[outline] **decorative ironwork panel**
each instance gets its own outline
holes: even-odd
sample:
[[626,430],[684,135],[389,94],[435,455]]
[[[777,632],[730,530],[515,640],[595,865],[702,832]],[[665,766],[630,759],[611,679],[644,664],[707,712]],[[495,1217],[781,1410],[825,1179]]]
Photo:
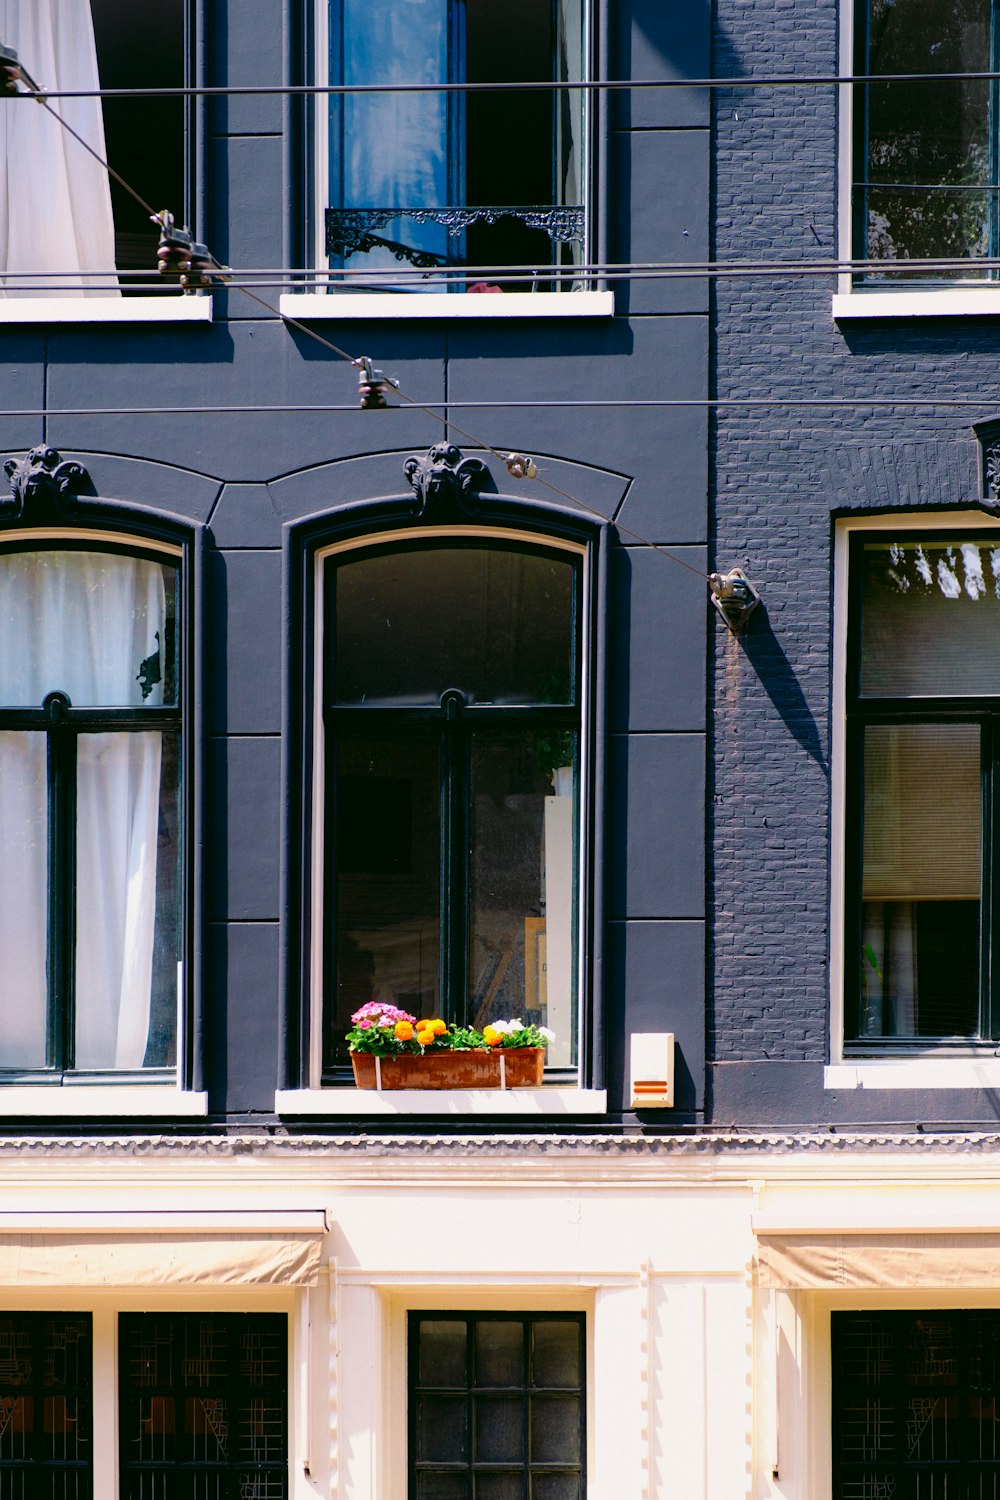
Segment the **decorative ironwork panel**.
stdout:
[[1000,1310],[956,1311],[833,1314],[833,1410],[834,1500],[995,1500],[1000,1494],[1000,1443],[997,1436],[1000,1393]]
[[287,1321],[283,1315],[148,1314],[120,1318],[121,1454],[122,1500],[246,1500],[285,1500],[287,1487]]
[[417,249],[379,235],[378,231],[395,221],[405,219],[420,225],[435,224],[443,226],[454,239],[471,226],[481,223],[492,225],[505,218],[517,219],[529,228],[541,230],[556,244],[584,244],[585,214],[583,205],[556,206],[496,206],[424,208],[376,208],[326,209],[326,252],[346,256],[381,248],[390,250],[398,261],[405,260],[418,267],[429,268],[448,264],[448,257]]
[[0,1500],[90,1500],[92,1493],[92,1328],[90,1314],[31,1313],[0,1316]]

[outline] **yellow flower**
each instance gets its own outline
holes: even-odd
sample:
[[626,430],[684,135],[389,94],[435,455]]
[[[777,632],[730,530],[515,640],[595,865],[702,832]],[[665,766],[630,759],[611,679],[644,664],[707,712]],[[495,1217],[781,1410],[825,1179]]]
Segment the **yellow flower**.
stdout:
[[502,1033],[496,1030],[491,1026],[487,1025],[483,1031],[483,1036],[488,1045],[492,1047],[500,1044],[502,1037]]
[[427,1047],[433,1044],[435,1037],[435,1033],[427,1027],[422,1027],[417,1030],[416,1037],[418,1044],[422,1047]]
[[446,1023],[441,1019],[434,1019],[429,1024],[434,1035],[442,1035],[446,1033],[448,1028]]
[[394,1035],[397,1040],[402,1041],[407,1041],[413,1038],[414,1034],[414,1027],[410,1022],[404,1021],[397,1021],[394,1027]]

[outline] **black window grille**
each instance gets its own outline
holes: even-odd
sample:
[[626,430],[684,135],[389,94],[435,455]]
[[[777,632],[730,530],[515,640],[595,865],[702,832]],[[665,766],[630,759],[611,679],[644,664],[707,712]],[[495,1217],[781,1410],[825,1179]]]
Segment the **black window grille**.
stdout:
[[287,1500],[287,1320],[283,1315],[207,1314],[124,1314],[119,1322],[120,1436],[121,1495],[126,1500]]
[[1000,1480],[1000,1309],[833,1313],[833,1500],[999,1500]]
[[582,1314],[428,1311],[409,1314],[409,1500],[582,1500],[586,1486],[585,1364],[585,1320]]
[[89,1314],[25,1313],[0,1315],[0,1500],[91,1500],[92,1488],[91,1318]]

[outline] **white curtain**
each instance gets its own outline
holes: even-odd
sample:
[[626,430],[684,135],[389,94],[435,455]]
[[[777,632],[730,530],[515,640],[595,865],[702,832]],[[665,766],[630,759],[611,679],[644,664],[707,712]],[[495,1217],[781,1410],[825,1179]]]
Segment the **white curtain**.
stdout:
[[[0,272],[30,277],[38,272],[111,271],[115,264],[114,230],[108,174],[43,106],[23,100],[0,99]],[[90,0],[0,0],[0,39],[16,49],[23,64],[38,85],[47,89],[91,89],[100,87]],[[105,140],[101,100],[96,98],[54,99],[51,107],[105,158]],[[18,288],[17,282],[0,283],[0,296],[121,295],[117,290]],[[108,277],[94,278],[102,286]]]
[[[80,734],[77,739],[76,1066],[135,1070],[143,1065],[149,1031],[152,985],[162,736],[154,732]],[[144,660],[155,656],[165,637],[166,593],[163,568],[158,563],[109,554],[41,550],[0,555],[0,706],[38,707],[49,692],[64,691],[75,707],[161,705],[162,683],[155,683],[144,700],[138,674]],[[20,731],[0,734],[0,1047],[0,1067],[38,1067],[45,1061],[47,882],[46,735]]]

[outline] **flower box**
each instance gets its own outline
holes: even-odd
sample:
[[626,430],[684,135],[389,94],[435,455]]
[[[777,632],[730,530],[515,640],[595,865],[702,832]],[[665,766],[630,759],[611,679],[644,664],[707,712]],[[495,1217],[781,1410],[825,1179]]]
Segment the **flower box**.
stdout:
[[439,1051],[377,1058],[369,1053],[351,1052],[356,1087],[369,1090],[432,1089],[489,1089],[539,1087],[543,1082],[545,1048],[541,1047],[507,1048],[508,1049]]

